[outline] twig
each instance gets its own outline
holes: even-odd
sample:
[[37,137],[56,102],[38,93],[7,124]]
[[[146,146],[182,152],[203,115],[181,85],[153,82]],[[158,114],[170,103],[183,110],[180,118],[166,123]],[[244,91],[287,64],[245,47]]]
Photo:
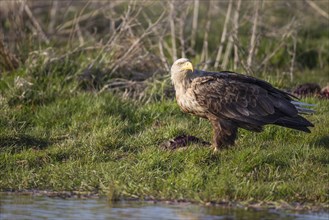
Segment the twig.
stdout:
[[[155,27],[154,32],[155,34],[159,36],[158,45],[160,55],[160,59],[163,64],[164,68],[165,66],[166,71],[168,71],[170,70],[169,65],[165,56],[164,51],[164,47],[166,47],[167,51],[170,51],[170,49],[167,43],[163,39],[163,34],[160,34],[158,30]],[[144,17],[147,21],[149,25],[152,25],[152,21],[151,20],[145,12],[142,13]]]
[[221,65],[223,69],[226,69],[228,64],[230,53],[231,55],[231,52],[233,44],[233,38],[232,33],[229,37],[228,43],[226,47],[226,50],[224,56],[222,65]]
[[249,68],[242,59],[241,62],[240,62],[247,75],[254,75],[253,69]]
[[175,27],[174,16],[175,18],[174,11],[174,2],[173,0],[169,2],[170,10],[169,18],[170,26],[171,35],[172,47],[172,58],[174,61],[177,60],[177,53],[176,42],[175,31]]
[[[238,0],[237,5],[235,11],[235,13],[233,23],[234,28],[233,35],[233,41],[234,39],[238,41],[238,37],[239,21],[239,16],[241,4],[241,0]],[[238,53],[239,49],[237,44],[234,44],[234,65],[233,69],[236,71],[238,66],[239,60],[239,55]]]
[[57,0],[55,0],[54,2],[53,0],[52,6],[50,12],[50,21],[48,27],[48,32],[50,33],[54,33],[54,27],[56,23],[56,19],[58,8],[59,5]]
[[214,67],[217,68],[218,68],[220,60],[221,60],[222,53],[223,51],[223,47],[226,40],[227,34],[227,26],[230,19],[232,6],[232,0],[230,0],[229,3],[224,23],[223,30],[220,42],[220,44],[215,61]]
[[185,8],[187,9],[182,12],[180,17],[179,18],[179,37],[181,49],[181,57],[186,57],[185,48],[185,44],[184,31],[185,21],[188,13],[189,7],[187,7]]
[[96,50],[104,48],[103,46],[94,46],[84,47],[84,45],[80,45],[80,46],[75,48],[74,50],[70,51],[69,52],[58,57],[52,58],[49,60],[49,64],[50,63],[60,60],[65,59],[67,57],[74,55],[74,54],[86,51]]
[[198,23],[199,6],[199,0],[194,0],[193,16],[192,25],[191,42],[191,46],[193,52],[194,50],[194,49],[196,41],[196,35]]
[[256,40],[257,28],[259,13],[259,9],[260,1],[256,0],[255,2],[254,0],[255,8],[255,13],[254,17],[252,30],[252,34],[250,42],[249,53],[247,60],[247,67],[251,69],[253,58],[256,47]]
[[74,25],[72,25],[70,34],[67,46],[69,47],[74,39],[72,38],[75,36],[75,32],[77,32],[77,35],[80,42],[80,45],[83,45],[84,40],[83,39],[81,31],[79,25],[79,20],[81,16],[85,10],[90,4],[90,1],[88,1],[83,7],[78,14],[78,16],[76,12],[75,14],[74,21]]
[[320,8],[314,1],[306,0],[305,0],[306,2],[307,3],[316,11],[321,15],[327,19],[329,19],[329,17],[328,13]]
[[166,71],[169,71],[170,70],[167,60],[166,62],[166,58],[164,54],[163,47],[163,38],[161,37],[160,36],[159,45],[160,58],[162,62],[164,67],[165,67]]
[[256,70],[257,70],[257,71],[269,61],[281,48],[285,43],[284,41],[285,39],[284,37],[279,44],[280,45],[277,45],[273,51],[264,58],[260,65],[259,64]]
[[[80,16],[79,18],[79,22],[81,22],[89,19],[96,16],[103,10],[107,10],[113,8],[111,7],[115,7],[115,4],[113,3],[120,4],[120,1],[111,1],[111,4],[106,5],[108,6],[100,7],[100,8],[85,14]],[[57,31],[60,31],[64,29],[69,28],[75,25],[76,24],[76,20],[75,18],[71,20],[66,22],[63,24],[57,27]]]
[[83,45],[84,44],[84,40],[83,35],[81,31],[79,23],[77,21],[76,25],[76,29],[80,45]]
[[293,77],[295,62],[296,52],[297,44],[297,40],[295,35],[292,36],[293,44],[293,49],[292,53],[291,51],[289,51],[292,56],[291,60],[290,73],[289,71],[290,76],[290,80],[293,81]]
[[25,11],[29,18],[32,22],[38,33],[41,37],[46,43],[47,44],[49,44],[49,40],[46,35],[44,31],[42,30],[41,26],[37,20],[33,15],[33,14],[28,5],[24,3],[25,4],[24,7],[24,11]]
[[285,40],[290,37],[293,31],[293,27],[295,24],[296,23],[294,18],[293,18],[290,23],[285,26],[280,34],[282,36],[280,41],[279,43],[272,52],[272,53],[266,55],[266,56],[260,64],[256,69],[257,71],[267,63],[285,44]]
[[213,4],[213,0],[210,0],[209,3],[208,8],[209,6],[207,20],[204,36],[204,39],[202,52],[201,57],[201,62],[204,62],[205,64],[203,68],[203,70],[206,70],[208,67],[208,36],[211,24],[211,19]]
[[152,33],[152,29],[159,23],[164,16],[166,12],[164,11],[154,23],[148,27],[142,35],[136,40],[135,41],[125,53],[118,59],[116,61],[113,66],[110,74],[113,74],[117,69],[120,65],[121,62],[127,58],[130,54],[137,46],[141,41],[141,40],[147,36]]
[[123,32],[124,28],[125,30],[127,25],[128,27],[131,21],[132,22],[140,12],[142,10],[138,10],[134,17],[131,14],[131,8],[129,4],[128,7],[124,17],[123,16],[122,21],[120,25],[116,28],[114,32],[106,43],[105,46],[103,46],[94,60],[90,66],[93,66],[99,58],[103,55],[106,48],[110,48],[120,37]]
[[4,65],[4,69],[9,70],[13,70],[19,67],[19,62],[16,57],[12,54],[11,55],[10,51],[5,48],[4,43],[1,35],[0,38],[0,57],[2,58],[0,64],[2,63]]

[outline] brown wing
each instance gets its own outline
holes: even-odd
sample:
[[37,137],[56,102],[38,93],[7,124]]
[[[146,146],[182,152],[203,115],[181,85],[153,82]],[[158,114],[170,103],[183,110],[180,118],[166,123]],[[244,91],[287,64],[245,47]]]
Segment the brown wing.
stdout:
[[222,74],[217,75],[219,76],[213,75],[195,78],[192,82],[191,88],[195,95],[198,104],[207,109],[209,113],[223,119],[228,119],[234,122],[238,126],[249,130],[260,131],[263,125],[268,124],[275,124],[292,128],[309,132],[308,126],[312,126],[312,124],[302,117],[298,116],[298,112],[294,105],[289,101],[293,100],[284,92],[272,87],[269,83],[250,77],[244,75],[240,77],[239,74],[233,74],[232,77],[228,73]]

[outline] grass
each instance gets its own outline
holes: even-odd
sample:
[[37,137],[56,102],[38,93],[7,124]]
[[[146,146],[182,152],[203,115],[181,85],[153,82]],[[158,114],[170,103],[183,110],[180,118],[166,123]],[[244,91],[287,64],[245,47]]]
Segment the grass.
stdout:
[[329,144],[329,101],[315,98],[308,98],[302,101],[318,104],[315,108],[318,113],[306,117],[315,124],[311,134],[304,133],[274,126],[267,126],[264,132],[259,134],[240,130],[239,138],[235,147],[214,154],[212,149],[194,144],[183,150],[167,151],[158,147],[162,142],[182,134],[194,135],[205,140],[211,141],[211,127],[207,121],[182,113],[173,99],[167,99],[146,104],[123,98],[111,93],[103,93],[97,94],[71,89],[74,83],[68,84],[60,74],[44,77],[35,77],[32,85],[25,82],[17,83],[17,75],[22,79],[29,79],[22,69],[14,73],[3,76],[0,86],[0,191],[33,189],[57,191],[82,191],[95,192],[108,195],[110,199],[129,198],[181,199],[200,202],[220,202],[224,200],[237,201],[281,201],[320,204],[328,204],[329,188],[328,184]]
[[[0,16],[1,29],[4,34],[4,44],[19,60],[19,68],[12,71],[5,62],[0,62],[0,191],[38,190],[91,192],[106,195],[113,200],[124,198],[183,200],[202,202],[238,201],[243,202],[266,201],[322,205],[329,206],[329,101],[306,97],[303,101],[316,104],[316,114],[306,117],[316,125],[309,134],[274,126],[267,126],[263,133],[252,133],[240,129],[236,146],[214,154],[212,148],[190,144],[187,149],[170,151],[159,147],[163,142],[183,134],[194,135],[207,141],[211,140],[211,126],[207,121],[182,113],[173,99],[173,91],[165,65],[159,57],[171,64],[174,58],[171,30],[169,5],[160,1],[155,3],[147,1],[137,5],[133,2],[121,1],[119,5],[107,3],[99,11],[101,1],[76,2],[68,7],[72,3],[47,4],[42,6],[28,1],[34,17],[51,42],[47,44],[29,17],[22,13],[20,4],[12,8],[12,16]],[[255,76],[266,80],[280,88],[292,88],[300,83],[309,82],[319,83],[323,87],[328,84],[329,59],[327,21],[304,3],[297,1],[287,4],[266,0],[260,17],[257,37],[258,44],[254,58]],[[192,49],[191,41],[193,10],[193,1],[187,1],[175,10],[175,40],[179,57],[183,49],[195,65],[206,61],[201,59],[204,45],[208,45],[208,59],[214,62],[222,33],[228,1],[215,1],[214,13],[208,13],[208,1],[200,1],[196,44]],[[242,63],[247,61],[255,8],[246,1],[242,1],[237,43],[240,61],[237,72],[245,73]],[[257,66],[279,46],[278,51],[256,72]],[[292,58],[296,51],[293,80],[289,76]],[[233,70],[234,54],[232,50],[227,69]],[[212,20],[207,43],[205,38],[208,20]],[[285,26],[296,19],[296,25],[287,31]],[[179,35],[181,21],[185,22],[183,36]],[[164,10],[166,13],[159,23],[155,23]],[[325,11],[328,4],[316,2]],[[280,50],[282,37],[289,34]],[[159,41],[163,43],[163,54],[161,54]],[[181,15],[186,9],[187,15],[185,20]],[[294,53],[293,41],[296,37],[296,49]],[[152,23],[156,27],[146,31]],[[185,46],[181,41],[182,36],[186,39]],[[11,54],[1,52],[3,58]],[[128,92],[125,99],[120,92]],[[233,30],[230,24],[228,32]],[[89,16],[91,12],[96,16]]]

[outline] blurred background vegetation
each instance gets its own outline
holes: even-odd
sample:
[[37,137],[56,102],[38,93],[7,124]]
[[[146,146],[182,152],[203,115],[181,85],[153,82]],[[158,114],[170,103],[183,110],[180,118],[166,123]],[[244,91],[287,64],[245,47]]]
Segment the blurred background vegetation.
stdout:
[[208,70],[231,70],[263,78],[281,87],[291,87],[301,82],[312,81],[324,86],[329,82],[329,0],[257,1],[230,0],[220,1],[213,0],[207,1],[200,0],[178,1],[111,1],[76,1],[42,0],[11,1],[0,1],[0,79],[0,90],[10,96],[9,103],[14,104],[18,102],[39,104],[47,102],[56,96],[83,90],[98,93],[106,91],[118,92],[123,95],[146,101],[163,99],[173,94],[169,76],[169,69],[174,60],[181,57],[189,57],[198,68]]

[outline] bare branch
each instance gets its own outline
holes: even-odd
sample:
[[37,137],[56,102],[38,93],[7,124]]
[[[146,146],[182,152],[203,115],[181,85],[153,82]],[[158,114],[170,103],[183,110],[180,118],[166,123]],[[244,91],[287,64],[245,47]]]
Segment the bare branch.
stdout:
[[162,62],[164,67],[165,67],[166,71],[169,71],[170,69],[168,62],[167,63],[166,58],[164,54],[163,47],[163,38],[161,37],[159,41],[159,46],[160,58]]
[[28,5],[24,3],[25,4],[24,6],[24,10],[28,16],[29,18],[32,22],[35,28],[42,39],[43,40],[48,44],[49,44],[49,40],[42,28],[41,26],[37,20],[34,16]]
[[297,39],[295,35],[292,35],[293,45],[293,51],[288,51],[291,55],[292,56],[291,60],[290,73],[289,71],[290,76],[290,80],[293,81],[293,77],[295,62],[296,55],[297,43]]
[[16,55],[12,54],[9,50],[8,51],[5,47],[2,36],[0,34],[0,66],[1,68],[1,63],[5,70],[13,70],[19,67],[19,62],[15,56]]
[[53,33],[54,31],[54,27],[56,23],[56,16],[58,11],[59,5],[57,0],[53,1],[51,10],[50,11],[50,21],[48,25],[48,31],[49,33]]
[[130,53],[137,47],[142,40],[143,39],[147,36],[151,34],[154,27],[161,21],[164,16],[166,12],[164,11],[154,23],[148,27],[142,35],[137,39],[134,42],[126,52],[118,59],[116,61],[113,66],[112,71],[111,69],[111,74],[115,72],[119,66],[120,63],[127,58]]
[[257,71],[261,69],[260,68],[267,64],[270,59],[282,48],[285,44],[286,39],[290,37],[294,29],[293,28],[295,24],[296,24],[295,19],[292,19],[290,23],[285,26],[281,32],[281,34],[280,34],[282,37],[279,43],[272,52],[272,53],[266,55],[266,56],[260,64],[256,69]]
[[254,17],[252,30],[252,34],[250,42],[249,53],[247,61],[247,64],[248,68],[251,68],[254,55],[254,54],[256,47],[256,42],[257,28],[259,13],[260,1],[256,0],[255,2],[254,0],[255,8],[255,13]]
[[233,44],[233,37],[234,36],[230,35],[228,43],[226,47],[226,48],[223,60],[222,67],[224,69],[226,69],[229,61],[229,59],[231,52]]
[[201,62],[205,63],[203,70],[206,70],[208,67],[208,36],[211,24],[211,18],[213,5],[213,1],[211,0],[209,2],[208,8],[209,7],[206,26],[205,30],[203,46],[201,57]]
[[[234,39],[238,41],[238,37],[239,21],[239,16],[241,4],[241,0],[238,0],[237,5],[235,11],[235,13],[233,23],[234,28],[233,35],[233,41]],[[234,65],[233,69],[236,70],[237,70],[238,65],[239,61],[239,55],[238,53],[239,49],[237,44],[234,44]]]
[[[167,43],[163,39],[163,35],[164,34],[160,33],[155,27],[154,32],[157,36],[158,34],[159,39],[158,42],[158,46],[160,55],[160,59],[162,63],[166,70],[167,71],[171,70],[170,69],[169,65],[165,56],[164,50],[164,46],[167,51],[170,51],[170,49]],[[142,12],[144,13],[142,13],[144,17],[147,21],[149,25],[152,25],[152,21],[151,20],[146,13]]]
[[326,18],[327,19],[329,19],[329,17],[328,13],[323,10],[313,1],[309,0],[305,0],[306,2],[307,3],[316,11],[322,16]]
[[179,18],[179,37],[181,49],[181,57],[186,57],[185,49],[185,45],[184,30],[186,18],[188,13],[189,7],[187,7],[185,8],[187,9],[182,12],[180,17]]
[[170,25],[171,34],[172,46],[172,58],[174,61],[177,60],[177,49],[176,44],[175,27],[175,23],[174,19],[175,15],[174,1],[170,1],[169,3],[170,9],[169,19]]
[[218,68],[220,60],[221,60],[222,53],[223,51],[223,47],[226,40],[227,34],[227,26],[230,19],[232,6],[232,0],[230,0],[229,3],[228,8],[226,14],[223,30],[222,34],[219,48],[217,54],[214,66],[216,68]]
[[[98,15],[103,10],[107,10],[112,8],[116,6],[115,5],[114,3],[118,4],[121,2],[112,1],[114,2],[112,2],[106,6],[100,8],[87,13],[80,16],[79,18],[79,22],[85,21],[89,19]],[[58,32],[64,29],[70,28],[76,24],[76,22],[75,18],[73,19],[68,21],[61,25],[56,28]]]
[[258,71],[261,67],[262,67],[277,53],[282,47],[282,46],[286,45],[285,44],[284,40],[286,39],[282,39],[279,44],[280,45],[277,45],[273,51],[265,57],[261,63],[257,68]]
[[195,46],[196,40],[196,35],[198,22],[199,6],[199,0],[194,0],[193,16],[192,25],[191,42],[191,47],[193,51]]

